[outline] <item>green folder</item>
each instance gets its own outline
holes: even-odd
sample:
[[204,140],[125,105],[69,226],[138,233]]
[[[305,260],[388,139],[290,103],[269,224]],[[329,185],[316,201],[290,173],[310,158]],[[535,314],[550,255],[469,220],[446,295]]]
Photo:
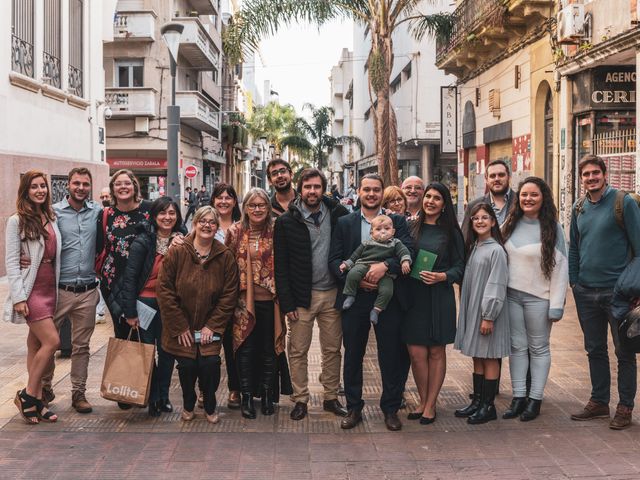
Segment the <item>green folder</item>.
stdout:
[[420,249],[409,276],[421,281],[420,272],[423,271],[430,271],[432,270],[437,258],[437,254],[432,253],[432,252]]

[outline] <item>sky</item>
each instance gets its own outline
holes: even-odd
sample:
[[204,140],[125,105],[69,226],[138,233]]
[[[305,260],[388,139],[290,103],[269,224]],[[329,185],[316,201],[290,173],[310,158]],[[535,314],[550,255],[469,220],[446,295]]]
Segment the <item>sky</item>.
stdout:
[[269,79],[272,83],[272,89],[278,92],[280,104],[292,103],[299,115],[308,112],[302,112],[303,104],[309,102],[317,107],[330,104],[330,87],[329,78],[332,66],[338,63],[343,47],[352,50],[353,40],[353,24],[349,21],[338,21],[325,25],[319,31],[317,26],[302,24],[282,28],[277,35],[262,42],[260,49],[265,66],[256,70],[256,79],[261,90],[264,80]]

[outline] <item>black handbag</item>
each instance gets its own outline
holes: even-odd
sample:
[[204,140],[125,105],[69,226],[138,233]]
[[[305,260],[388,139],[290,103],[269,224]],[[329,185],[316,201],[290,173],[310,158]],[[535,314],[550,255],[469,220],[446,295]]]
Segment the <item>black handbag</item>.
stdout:
[[640,353],[640,306],[639,306],[629,312],[619,324],[618,331],[620,342],[623,349],[629,352]]

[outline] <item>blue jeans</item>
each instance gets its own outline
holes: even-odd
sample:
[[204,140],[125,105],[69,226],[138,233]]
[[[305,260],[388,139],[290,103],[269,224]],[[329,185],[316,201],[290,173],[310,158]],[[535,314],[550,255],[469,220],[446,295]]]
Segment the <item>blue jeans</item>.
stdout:
[[637,387],[636,354],[623,349],[619,341],[617,324],[613,319],[610,312],[610,305],[613,294],[613,289],[607,288],[591,288],[576,284],[573,289],[579,321],[584,335],[584,344],[588,358],[592,388],[591,399],[599,403],[608,405],[610,398],[611,377],[608,354],[607,331],[610,327],[618,364],[618,389],[620,404],[633,408]]
[[169,392],[174,365],[174,357],[162,349],[161,343],[162,325],[158,303],[155,298],[141,297],[138,300],[156,310],[157,313],[146,331],[138,327],[141,342],[148,344],[155,344],[157,353],[157,365],[154,365],[151,382],[149,398],[149,403],[155,402],[159,400],[169,398]]
[[548,378],[551,363],[550,346],[550,341],[551,322],[549,318],[549,300],[540,298],[514,289],[508,289],[508,306],[511,335],[511,351],[509,359],[513,397],[527,397],[527,371],[530,370],[531,376],[531,382],[529,397],[538,400],[542,400],[545,386]]

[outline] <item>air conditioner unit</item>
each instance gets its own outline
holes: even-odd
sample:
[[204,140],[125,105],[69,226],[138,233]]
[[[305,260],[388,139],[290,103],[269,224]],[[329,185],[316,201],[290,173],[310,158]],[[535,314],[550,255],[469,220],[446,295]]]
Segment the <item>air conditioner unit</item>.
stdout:
[[489,110],[493,115],[495,117],[500,117],[501,112],[500,109],[500,89],[490,89],[488,97],[489,106]]
[[559,11],[557,18],[557,40],[559,43],[572,44],[579,43],[580,39],[585,36],[585,9],[583,4],[570,4]]
[[144,133],[148,134],[149,132],[149,118],[147,117],[135,117],[135,127],[134,129],[136,133]]

